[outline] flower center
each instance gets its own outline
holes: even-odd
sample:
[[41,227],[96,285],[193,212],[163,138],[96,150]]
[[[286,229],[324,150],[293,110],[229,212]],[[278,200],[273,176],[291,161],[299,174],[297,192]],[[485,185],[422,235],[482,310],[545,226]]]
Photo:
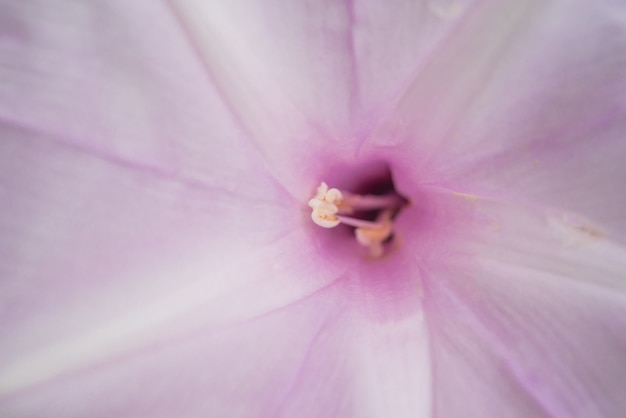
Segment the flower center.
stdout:
[[308,203],[312,210],[311,217],[316,224],[324,228],[333,228],[342,224],[354,228],[354,234],[357,242],[368,249],[371,257],[378,258],[385,254],[387,244],[392,240],[394,232],[394,220],[402,208],[407,205],[408,200],[396,192],[392,184],[381,194],[375,188],[371,192],[367,190],[363,193],[353,193],[330,187],[323,181],[318,188],[315,195]]

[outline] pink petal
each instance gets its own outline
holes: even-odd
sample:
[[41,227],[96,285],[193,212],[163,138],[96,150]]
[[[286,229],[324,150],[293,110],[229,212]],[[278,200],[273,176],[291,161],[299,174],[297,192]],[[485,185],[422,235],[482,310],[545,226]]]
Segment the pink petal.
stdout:
[[421,66],[441,39],[453,29],[465,10],[466,2],[459,2],[453,7],[444,1],[414,2],[399,0],[382,3],[374,1],[305,1],[291,2],[277,1],[211,2],[192,0],[175,0],[173,4],[184,28],[206,66],[207,71],[220,87],[224,99],[262,152],[275,176],[282,179],[294,195],[303,182],[296,183],[292,177],[296,173],[305,172],[311,179],[319,170],[320,162],[313,159],[340,155],[352,161],[358,152],[358,146],[369,134],[376,122],[383,117],[391,101],[405,85],[416,67]]
[[444,269],[431,265],[427,277],[426,307],[432,339],[434,372],[435,416],[444,418],[460,416],[471,417],[497,416],[518,417],[619,417],[626,407],[623,395],[626,371],[623,355],[626,349],[626,288],[624,281],[626,250],[567,221],[566,214],[536,211],[485,200],[477,200],[472,202],[483,223],[471,233],[464,231],[468,243],[479,255],[473,262],[458,258]]
[[[231,193],[199,182],[195,183],[116,163],[31,135],[3,129],[0,162],[4,206],[0,219],[0,267],[4,279],[0,284],[0,298],[4,313],[0,321],[0,329],[4,342],[0,350],[2,362],[11,366],[2,377],[2,387],[26,384],[32,379],[47,378],[47,366],[53,366],[52,374],[78,363],[142,342],[147,334],[168,332],[166,324],[208,305],[222,315],[212,317],[217,321],[260,311],[300,298],[337,277],[332,268],[285,283],[294,266],[305,268],[310,251],[300,244],[308,238],[293,227],[300,223],[299,206],[284,195],[283,206],[271,198],[282,194],[274,183],[257,175],[251,186],[239,185],[238,193]],[[14,373],[23,373],[25,365],[42,366],[42,376],[25,376],[17,382]],[[81,347],[69,357],[58,348],[75,344]],[[264,274],[248,275],[252,263]],[[254,303],[235,305],[251,298]],[[291,257],[281,258],[288,249]],[[246,187],[256,188],[252,194]]]
[[[255,152],[223,103],[168,8],[159,2],[142,4],[120,1],[92,4],[65,2],[61,5],[26,1],[0,5],[4,41],[0,45],[0,119],[6,126],[45,135],[47,139],[100,157],[121,165],[131,165],[166,176],[181,177],[187,180],[228,188],[254,159]],[[228,157],[208,162],[219,150]]]
[[185,42],[167,7],[109,2],[88,7],[80,3],[49,5],[22,2],[3,5],[0,13],[6,33],[0,46],[0,134],[0,192],[4,203],[0,218],[0,300],[3,312],[0,323],[1,392],[11,392],[79,369],[87,365],[197,326],[193,321],[199,311],[217,324],[260,314],[304,297],[337,278],[343,270],[331,267],[318,272],[305,244],[310,237],[300,229],[304,216],[300,205],[267,172],[259,154],[233,120]]
[[564,2],[512,2],[486,2],[472,11],[459,28],[432,56],[431,62],[416,75],[414,82],[398,105],[397,114],[376,133],[374,144],[397,144],[414,159],[416,174],[424,182],[450,183],[471,193],[492,195],[531,205],[557,207],[580,213],[604,226],[617,240],[626,230],[624,219],[624,194],[616,191],[616,186],[626,178],[626,142],[622,139],[626,125],[626,32],[622,7],[608,4],[596,5],[581,2],[575,6]]
[[[376,417],[390,413],[398,417],[410,417],[417,413],[427,415],[430,408],[430,374],[424,318],[410,314],[363,290],[375,286],[389,294],[389,283],[379,282],[365,286],[361,275],[345,277],[305,299],[267,314],[219,328],[204,324],[149,347],[111,357],[104,362],[93,363],[79,372],[69,374],[13,394],[0,404],[0,411],[9,415],[40,415],[50,411],[65,417],[147,416],[164,417],[178,416],[279,417],[353,416]],[[419,307],[414,282],[404,293],[414,307]]]
[[[251,398],[250,408],[286,411],[304,408],[324,396],[317,408],[339,408],[359,416],[391,409],[395,416],[409,416],[416,410],[428,411],[428,356],[415,269],[408,246],[395,255],[398,268],[362,262],[349,235],[345,240],[320,239],[306,212],[254,163],[240,174],[253,183],[236,182],[226,189],[125,164],[29,132],[3,128],[1,189],[8,203],[0,217],[0,267],[5,280],[0,283],[0,300],[4,313],[0,321],[0,375],[0,415],[41,414],[48,410],[66,416],[148,413],[154,407],[167,412],[211,407],[230,415],[244,396]],[[298,379],[299,365],[315,335],[300,331],[319,324],[318,319],[328,319],[328,326],[320,331],[320,338],[329,341]],[[323,292],[301,318],[291,310],[305,298],[340,278],[347,282],[328,296]],[[279,361],[297,346],[294,362],[276,365],[276,378],[265,367],[251,373],[249,364],[265,364],[268,351]],[[215,154],[206,163],[220,168],[236,153]],[[269,317],[257,330],[240,326],[263,316]],[[334,398],[345,391],[344,384],[353,388],[344,401]],[[197,381],[199,370],[206,370],[212,380]],[[222,168],[226,179],[238,167]],[[280,312],[285,306],[283,319],[275,319],[270,312]],[[250,382],[247,389],[226,382]],[[264,349],[255,341],[265,334]],[[249,357],[255,346],[260,357]],[[286,387],[277,391],[274,379]],[[321,305],[332,310],[324,317]],[[285,393],[293,385],[294,396]],[[374,386],[378,396],[368,395]],[[195,395],[214,392],[214,397]],[[349,362],[358,352],[362,357]],[[342,248],[349,240],[354,246]]]

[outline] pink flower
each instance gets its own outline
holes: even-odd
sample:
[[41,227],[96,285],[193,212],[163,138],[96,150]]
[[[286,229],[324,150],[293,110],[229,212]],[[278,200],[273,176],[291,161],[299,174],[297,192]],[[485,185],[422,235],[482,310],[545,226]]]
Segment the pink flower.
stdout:
[[[105,417],[616,417],[626,415],[626,263],[623,183],[626,178],[626,11],[621,2],[481,0],[379,1],[139,1],[43,2],[24,0],[0,3],[0,302],[0,416]],[[320,182],[353,192],[370,179],[381,179],[389,169],[398,191],[412,202],[393,221],[394,236],[379,259],[370,260],[348,226],[325,230],[312,223],[308,203]]]

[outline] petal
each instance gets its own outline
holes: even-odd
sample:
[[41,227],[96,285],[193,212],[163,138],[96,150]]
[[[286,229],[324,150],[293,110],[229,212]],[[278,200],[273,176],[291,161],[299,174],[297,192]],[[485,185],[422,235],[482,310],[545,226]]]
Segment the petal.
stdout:
[[624,280],[626,250],[588,231],[567,223],[563,213],[540,212],[480,199],[475,201],[478,227],[465,233],[468,245],[474,252],[473,260],[459,258],[444,268],[433,266],[427,274],[426,311],[432,338],[436,417],[477,417],[492,416],[515,417],[607,417],[620,416],[626,408],[623,392],[626,382],[626,362],[623,355],[626,345],[626,284]]
[[[424,1],[412,2],[397,0],[383,5],[376,1],[334,2],[305,1],[288,4],[279,1],[265,2],[262,6],[252,0],[232,3],[178,0],[174,3],[192,42],[197,45],[211,73],[221,80],[226,92],[233,92],[239,82],[251,94],[256,93],[254,106],[268,106],[265,112],[280,112],[281,108],[271,108],[272,100],[287,99],[304,115],[333,133],[356,133],[364,118],[395,94],[417,65],[426,58],[441,37],[454,27],[456,18],[462,15],[469,2]],[[248,97],[226,94],[243,114],[255,111],[245,108]]]
[[354,161],[361,143],[418,66],[425,60],[443,37],[454,28],[468,2],[424,1],[417,2],[400,0],[382,3],[374,1],[302,1],[286,3],[282,1],[266,1],[261,4],[253,0],[232,2],[185,0],[175,0],[174,8],[206,67],[207,71],[220,87],[224,99],[263,153],[273,173],[284,182],[292,193],[297,194],[294,175],[316,179],[325,158],[341,157],[347,161]]
[[127,354],[13,395],[0,404],[0,412],[11,415],[38,415],[52,411],[65,417],[145,416],[166,417],[176,416],[283,417],[371,417],[428,415],[430,407],[428,348],[423,318],[386,308],[387,318],[381,318],[376,313],[381,305],[359,286],[360,278],[348,276],[303,300],[263,316],[238,323],[226,328],[201,327],[177,338],[162,341],[157,345]]
[[[46,138],[123,165],[135,165],[170,176],[227,187],[236,180],[237,169],[244,172],[256,152],[229,113],[186,40],[169,9],[159,2],[128,3],[120,1],[91,4],[68,2],[53,5],[36,1],[4,2],[0,5],[4,41],[0,45],[0,122],[17,130],[32,131]],[[229,171],[229,175],[215,176],[220,171]],[[217,152],[224,158],[214,158]]]
[[[597,6],[589,11],[582,7],[568,14],[556,6],[536,24],[534,48],[527,50],[505,68],[511,68],[485,93],[480,107],[493,109],[488,113],[479,111],[472,119],[476,120],[468,130],[468,137],[476,138],[477,161],[466,165],[456,174],[465,179],[476,193],[495,193],[526,204],[545,205],[578,212],[603,226],[613,239],[624,243],[623,235],[626,231],[626,219],[621,208],[626,202],[622,194],[615,191],[626,177],[626,168],[622,162],[626,156],[626,142],[622,139],[626,126],[626,82],[622,75],[626,70],[626,21],[623,7],[604,8]],[[489,138],[507,138],[499,145]],[[566,45],[577,45],[573,49]]]
[[423,181],[449,183],[470,193],[510,199],[527,205],[550,206],[580,213],[607,227],[617,240],[625,230],[623,194],[615,191],[626,175],[626,168],[621,162],[626,156],[626,143],[622,139],[626,124],[626,23],[624,7],[618,3],[554,2],[487,2],[477,9],[432,57],[398,105],[397,114],[377,134],[376,144],[398,144],[414,159],[415,175]]
[[0,184],[5,205],[0,217],[0,269],[4,279],[0,284],[0,303],[3,311],[0,328],[5,343],[0,350],[2,391],[11,390],[138,344],[145,344],[162,334],[174,333],[176,320],[199,310],[217,322],[261,312],[302,297],[336,278],[337,269],[328,268],[320,272],[310,256],[312,250],[303,245],[309,239],[301,229],[299,207],[282,194],[272,180],[253,173],[244,178],[254,178],[255,193],[264,194],[265,200],[246,195],[250,186],[240,181],[237,192],[229,192],[201,183],[188,182],[131,166],[121,165],[30,134],[2,129]]
[[[492,73],[499,69],[504,58],[516,50],[512,47],[527,40],[519,35],[529,28],[533,17],[539,13],[538,2],[490,1],[478,2],[470,9],[456,27],[429,56],[427,61],[417,68],[412,80],[398,100],[388,119],[384,121],[370,140],[379,145],[402,145],[417,153],[424,164],[433,165],[432,160],[448,159],[456,154],[470,151],[473,144],[456,135],[458,126],[464,122],[474,100],[490,85]],[[458,153],[455,147],[462,148]]]
[[[167,7],[108,2],[88,6],[70,1],[59,5],[44,5],[37,2],[2,3],[3,41],[0,45],[0,129],[2,133],[0,160],[0,192],[5,203],[0,218],[0,267],[2,271],[2,333],[12,335],[3,360],[28,354],[28,350],[62,338],[59,334],[79,335],[99,321],[107,322],[150,299],[162,297],[178,287],[188,287],[199,281],[209,299],[243,285],[245,275],[238,281],[223,277],[216,281],[216,267],[234,268],[241,254],[252,255],[263,245],[276,240],[300,222],[299,207],[267,173],[259,156],[230,117],[180,33]],[[122,38],[127,49],[119,49]]]
[[116,3],[44,5],[36,2],[2,3],[2,27],[6,34],[0,46],[0,133],[0,192],[4,205],[0,217],[0,291],[1,320],[0,392],[11,392],[132,349],[196,326],[187,319],[195,312],[207,315],[215,324],[251,316],[302,298],[338,277],[342,267],[318,271],[305,243],[309,239],[302,229],[302,209],[266,171],[260,156],[234,121],[183,38],[168,9],[158,5]]

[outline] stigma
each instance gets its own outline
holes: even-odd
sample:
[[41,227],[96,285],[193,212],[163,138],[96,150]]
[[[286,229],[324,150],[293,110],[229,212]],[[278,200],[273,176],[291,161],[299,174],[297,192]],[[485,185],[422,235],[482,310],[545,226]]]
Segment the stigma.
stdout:
[[369,250],[369,255],[374,258],[382,257],[385,253],[384,244],[390,240],[394,233],[393,221],[400,209],[408,203],[406,199],[394,192],[386,194],[356,194],[329,187],[325,182],[321,182],[314,197],[308,201],[308,206],[312,209],[311,218],[314,223],[324,228],[333,228],[343,224],[354,228],[354,234],[357,242]]

